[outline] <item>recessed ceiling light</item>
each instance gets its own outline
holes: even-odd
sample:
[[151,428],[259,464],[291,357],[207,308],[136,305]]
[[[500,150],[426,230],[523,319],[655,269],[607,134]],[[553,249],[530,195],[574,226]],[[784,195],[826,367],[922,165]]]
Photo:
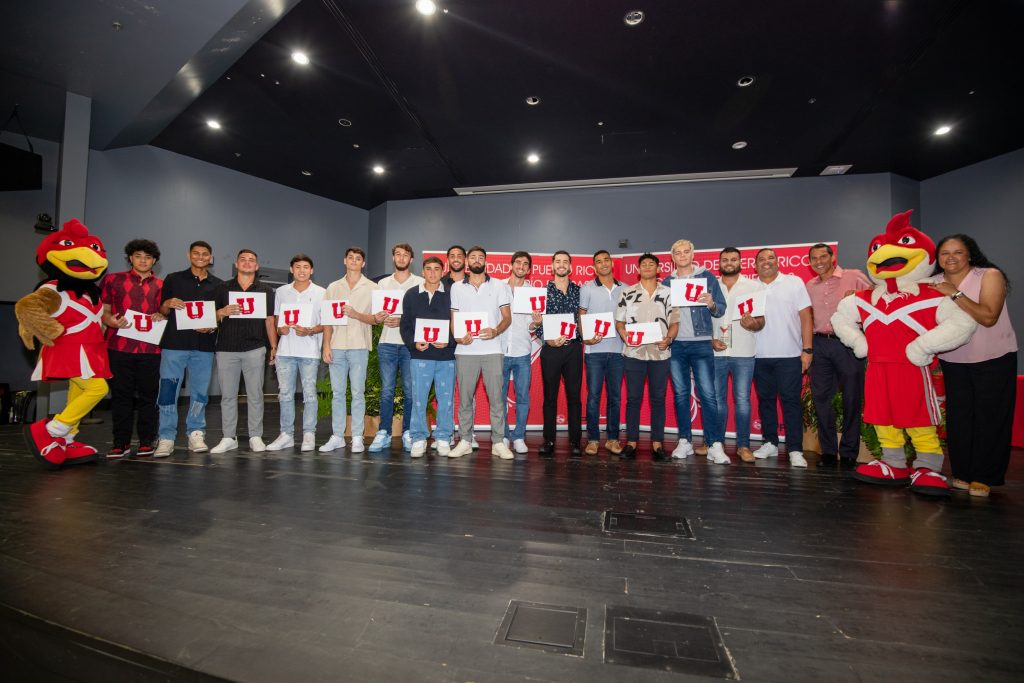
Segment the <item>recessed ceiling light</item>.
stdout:
[[534,153],[530,153],[525,159],[531,164],[537,164],[540,160],[539,154]]
[[260,76],[261,78],[265,78],[265,74],[264,73],[260,73]]
[[353,125],[352,124],[351,120],[344,118],[339,118],[338,120],[338,124],[343,127],[350,127]]
[[740,87],[749,87],[755,82],[755,78],[752,76],[746,75],[748,76],[743,76],[738,79],[737,84]]
[[596,124],[599,126],[603,126],[604,124],[604,122],[602,121],[600,121]]
[[539,105],[541,101],[539,97],[533,96],[528,96],[525,101],[528,105],[533,106]]
[[429,16],[434,14],[437,8],[435,3],[431,0],[418,0],[415,4],[416,10],[424,16]]
[[643,22],[645,16],[643,11],[639,10],[634,10],[627,13],[624,17],[624,23],[628,26],[636,26]]
[[308,170],[302,170],[301,173],[304,176],[312,176],[312,172]]
[[949,125],[943,125],[934,130],[934,135],[941,136],[948,134],[953,128]]
[[115,22],[112,22],[112,27],[115,32],[119,32],[119,31],[123,30],[124,26],[121,22],[117,21],[113,21]]
[[385,169],[383,166],[379,165],[375,165],[372,169],[373,173],[378,174],[376,175],[381,175],[385,173]]
[[736,150],[744,149],[747,145],[748,143],[745,141],[740,140],[742,141],[733,142],[732,147],[735,151]]
[[210,119],[205,122],[209,128],[216,130],[220,130],[222,127],[218,120]]
[[359,149],[360,147],[360,145],[358,144],[354,144],[352,145],[354,149]]
[[243,155],[242,154],[238,152],[234,152],[234,156],[237,158],[239,158]]
[[291,55],[292,60],[298,64],[305,66],[309,64],[310,60],[308,56],[304,52],[298,51],[294,51]]
[[813,97],[812,97],[808,100],[808,104],[815,104],[817,100]]
[[449,12],[450,11],[446,8],[442,10],[444,14],[448,14]]

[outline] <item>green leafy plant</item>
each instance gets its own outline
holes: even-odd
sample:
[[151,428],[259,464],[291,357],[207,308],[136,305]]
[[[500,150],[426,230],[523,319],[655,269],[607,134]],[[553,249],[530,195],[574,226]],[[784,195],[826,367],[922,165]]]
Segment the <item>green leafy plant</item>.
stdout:
[[[372,339],[372,346],[369,354],[364,395],[366,408],[365,415],[375,417],[380,415],[380,403],[382,382],[379,367],[377,349],[380,336],[383,330],[383,324],[373,326]],[[329,374],[317,382],[318,410],[318,417],[322,418],[331,415],[331,404],[333,394]],[[402,383],[398,382],[395,387],[394,406],[394,415],[402,416],[404,408],[404,397]],[[346,394],[346,411],[351,415],[351,383],[348,383]]]

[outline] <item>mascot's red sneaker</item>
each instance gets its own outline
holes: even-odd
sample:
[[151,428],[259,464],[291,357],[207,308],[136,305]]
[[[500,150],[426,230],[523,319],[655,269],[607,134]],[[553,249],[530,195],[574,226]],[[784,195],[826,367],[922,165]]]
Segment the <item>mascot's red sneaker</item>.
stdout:
[[67,458],[65,464],[77,464],[97,461],[98,456],[98,451],[93,447],[78,441],[73,440],[73,437],[69,436],[64,438],[65,444],[65,450]]
[[927,468],[917,468],[912,474],[910,480],[910,488],[912,492],[930,496],[950,496],[950,491],[949,487],[946,481],[946,477]]
[[890,486],[906,486],[910,481],[910,468],[902,467],[893,467],[879,460],[875,460],[868,463],[859,465],[854,472],[854,477],[859,481],[872,484]]
[[52,437],[46,429],[47,419],[42,419],[25,428],[24,434],[27,445],[35,457],[41,462],[51,468],[56,468],[64,464],[67,458],[64,439]]

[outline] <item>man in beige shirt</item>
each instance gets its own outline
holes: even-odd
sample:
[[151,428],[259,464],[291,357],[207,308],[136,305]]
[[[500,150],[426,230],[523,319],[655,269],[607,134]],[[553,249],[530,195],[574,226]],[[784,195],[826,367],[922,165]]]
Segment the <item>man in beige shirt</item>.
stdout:
[[360,247],[349,247],[345,254],[346,275],[328,286],[324,301],[345,301],[344,313],[348,321],[347,325],[324,325],[322,359],[329,365],[332,393],[332,437],[318,450],[328,452],[345,447],[344,435],[346,418],[346,392],[348,380],[352,385],[351,453],[362,453],[365,449],[363,438],[365,417],[365,384],[369,353],[372,342],[372,326],[389,317],[385,311],[375,315],[370,312],[372,295],[377,286],[362,274],[365,263],[365,253]]

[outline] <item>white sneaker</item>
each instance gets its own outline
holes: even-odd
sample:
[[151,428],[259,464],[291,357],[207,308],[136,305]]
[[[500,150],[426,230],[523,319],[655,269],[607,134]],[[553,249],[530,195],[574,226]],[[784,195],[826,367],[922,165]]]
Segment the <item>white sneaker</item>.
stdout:
[[210,453],[217,454],[224,453],[230,450],[234,450],[238,448],[238,443],[236,438],[224,438],[214,447],[210,449]]
[[319,447],[319,452],[330,452],[340,448],[344,448],[346,444],[345,439],[336,435],[332,435],[326,443]]
[[351,453],[363,453],[366,449],[363,436],[359,435],[360,436],[353,436],[351,441],[350,450]]
[[402,437],[403,449],[406,451],[411,451],[413,443],[411,438],[411,434],[408,430],[403,432]]
[[502,442],[506,447],[509,447],[510,443],[508,438],[504,438],[503,437]]
[[755,450],[753,454],[756,459],[764,459],[778,456],[778,447],[770,442],[765,442],[762,446]]
[[435,441],[433,445],[439,456],[446,457],[450,456],[451,448],[450,444],[446,441]]
[[789,462],[791,467],[802,468],[807,468],[808,464],[801,451],[793,451],[788,453]]
[[471,438],[471,446],[472,450],[477,450],[480,448],[474,433]]
[[307,432],[303,434],[303,438],[300,451],[307,452],[315,450],[315,434],[312,432]]
[[204,433],[199,430],[195,430],[188,435],[188,449],[193,452],[204,452],[209,450],[209,449],[204,439]]
[[528,447],[523,439],[516,439],[513,443],[513,447],[515,452],[519,454],[525,454],[529,452],[529,448]]
[[709,448],[707,457],[710,463],[726,465],[732,464],[731,459],[725,454],[723,445],[719,442],[714,442]]
[[257,436],[258,437],[250,437],[249,442],[249,450],[256,453],[263,452],[267,450],[266,446],[262,438]]
[[379,430],[375,435],[373,440],[369,446],[368,450],[371,452],[378,452],[390,446],[391,436],[385,430]]
[[419,458],[423,457],[425,453],[427,448],[427,444],[426,440],[421,440],[413,443],[411,447],[411,458]]
[[[465,440],[460,440],[456,446],[450,449],[447,457],[454,458],[461,457],[472,453],[472,448],[469,441]],[[440,447],[439,449],[439,455],[441,452]]]
[[294,440],[293,435],[282,433],[272,442],[266,446],[266,451],[278,451],[294,447]]
[[169,439],[160,439],[156,448],[153,454],[154,458],[168,457],[172,454],[175,448],[174,440]]
[[491,454],[505,460],[514,459],[514,455],[505,443],[498,442],[492,446]]
[[686,439],[680,438],[672,454],[672,458],[677,459],[684,459],[695,453],[690,442]]

